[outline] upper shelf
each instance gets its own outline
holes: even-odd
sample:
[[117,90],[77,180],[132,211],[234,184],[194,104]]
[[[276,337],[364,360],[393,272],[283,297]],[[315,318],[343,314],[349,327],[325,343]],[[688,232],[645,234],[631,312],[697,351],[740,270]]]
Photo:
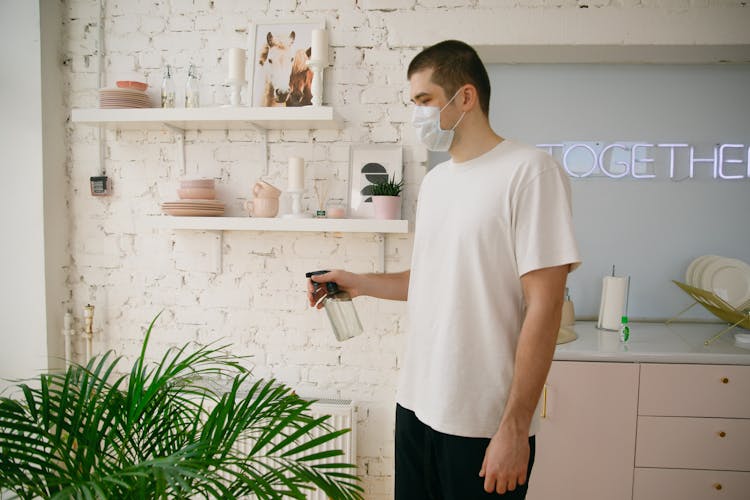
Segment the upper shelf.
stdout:
[[155,215],[147,217],[148,224],[155,228],[201,230],[271,231],[312,232],[393,233],[408,233],[409,228],[408,220],[348,219],[290,218],[224,217],[179,217],[164,215]]
[[104,125],[111,128],[128,129],[156,129],[168,125],[184,130],[215,130],[260,128],[265,129],[340,129],[343,125],[343,119],[329,106],[304,106],[302,107],[224,107],[202,108],[179,108],[101,109],[97,108],[73,109],[71,117],[72,122],[93,125]]

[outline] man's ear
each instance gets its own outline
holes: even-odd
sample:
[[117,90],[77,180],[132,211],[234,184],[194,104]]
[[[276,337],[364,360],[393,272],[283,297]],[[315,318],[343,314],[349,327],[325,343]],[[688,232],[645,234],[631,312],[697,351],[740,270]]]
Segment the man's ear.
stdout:
[[461,107],[463,111],[467,111],[479,105],[478,93],[476,87],[471,84],[465,84],[460,90],[460,92],[456,99],[458,100]]

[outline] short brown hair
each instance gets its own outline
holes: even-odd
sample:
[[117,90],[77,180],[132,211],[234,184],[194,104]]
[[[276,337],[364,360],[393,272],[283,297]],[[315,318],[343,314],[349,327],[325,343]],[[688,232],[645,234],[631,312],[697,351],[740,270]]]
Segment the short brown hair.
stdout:
[[485,115],[489,117],[490,87],[490,81],[485,67],[475,50],[466,43],[455,40],[447,40],[426,48],[415,57],[409,65],[406,78],[410,78],[414,73],[427,69],[433,69],[431,80],[445,90],[446,96],[452,96],[463,84],[472,84],[477,90],[480,107]]

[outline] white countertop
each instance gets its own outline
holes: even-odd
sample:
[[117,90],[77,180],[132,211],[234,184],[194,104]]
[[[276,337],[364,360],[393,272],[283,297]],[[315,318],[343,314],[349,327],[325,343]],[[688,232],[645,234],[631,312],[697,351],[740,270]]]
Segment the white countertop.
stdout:
[[620,343],[618,332],[597,330],[595,322],[578,322],[570,328],[578,335],[577,339],[569,343],[558,345],[553,360],[566,361],[633,362],[750,365],[750,349],[735,345],[734,332],[747,333],[747,330],[736,328],[727,332],[707,346],[703,345],[705,341],[729,325],[720,323],[643,323],[635,322],[630,324],[630,340],[626,343]]

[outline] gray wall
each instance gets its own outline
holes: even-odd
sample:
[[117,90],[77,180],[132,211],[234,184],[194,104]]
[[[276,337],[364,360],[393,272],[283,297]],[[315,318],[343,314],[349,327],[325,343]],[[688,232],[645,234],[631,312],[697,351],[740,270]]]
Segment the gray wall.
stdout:
[[[685,142],[696,145],[701,157],[711,155],[713,143],[740,143],[750,147],[750,66],[636,65],[493,65],[489,67],[493,88],[491,122],[497,133],[533,144],[593,140],[609,143],[618,141]],[[577,236],[585,264],[568,278],[577,316],[597,316],[602,278],[615,264],[619,273],[631,275],[630,316],[636,318],[670,318],[692,301],[670,281],[684,279],[685,269],[692,259],[702,254],[715,254],[750,261],[750,180],[730,181],[707,179],[704,171],[694,179],[670,180],[663,167],[656,165],[656,180],[594,178],[571,179]],[[712,318],[697,306],[686,317]],[[688,158],[678,156],[677,165]],[[732,172],[747,168],[746,164]]]

